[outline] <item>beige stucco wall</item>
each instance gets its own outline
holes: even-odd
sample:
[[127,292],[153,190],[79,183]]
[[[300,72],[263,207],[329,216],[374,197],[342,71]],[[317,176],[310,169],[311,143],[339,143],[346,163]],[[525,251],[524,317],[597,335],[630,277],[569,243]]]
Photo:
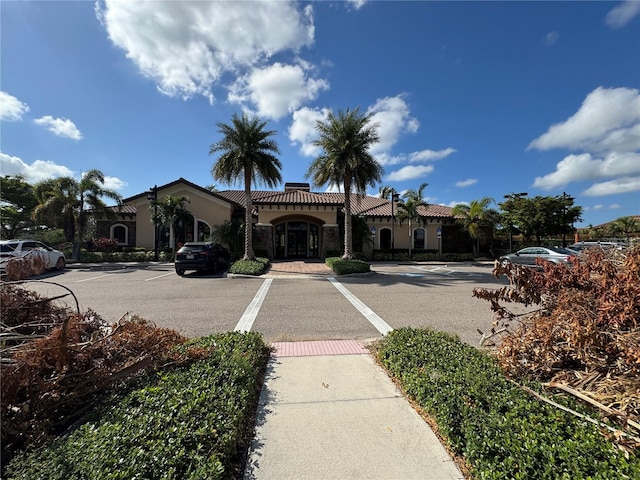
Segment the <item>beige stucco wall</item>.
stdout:
[[274,226],[284,220],[289,220],[298,216],[317,219],[317,223],[322,224],[328,223],[335,224],[337,220],[337,209],[335,206],[291,205],[286,206],[284,205],[277,206],[269,205],[257,205],[259,216],[259,222],[263,224],[271,223]]
[[[176,185],[176,186],[164,189],[158,190],[158,200],[162,202],[162,198],[168,195],[176,197],[185,196],[189,198],[189,201],[186,205],[187,209],[194,215],[194,232],[198,220],[208,224],[212,230],[218,225],[222,224],[231,218],[232,206],[225,201],[201,191],[189,187],[185,185]],[[144,197],[139,199],[135,204],[137,208],[136,220],[137,240],[137,245],[149,248],[154,248],[154,226],[151,220],[150,201]]]
[[[412,223],[411,228],[412,233],[416,228],[421,228],[425,229],[426,237],[425,249],[439,250],[439,244],[437,234],[437,229],[441,226],[441,222],[435,219],[433,220],[430,219],[426,225]],[[394,227],[395,235],[394,245],[396,249],[408,249],[412,238],[409,234],[409,226],[406,221],[401,225],[396,223]],[[380,249],[380,231],[385,228],[391,229],[391,221],[380,220],[372,221],[370,219],[367,223],[370,230],[373,225],[376,229],[376,235],[374,241],[374,249]]]

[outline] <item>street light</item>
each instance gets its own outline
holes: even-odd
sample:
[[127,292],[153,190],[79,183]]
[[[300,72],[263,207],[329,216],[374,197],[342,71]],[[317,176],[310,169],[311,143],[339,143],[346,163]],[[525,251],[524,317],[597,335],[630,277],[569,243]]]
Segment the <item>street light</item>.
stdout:
[[147,194],[147,199],[153,202],[153,212],[154,234],[154,261],[158,262],[158,239],[159,235],[158,231],[157,212],[158,189],[156,184]]
[[[505,195],[504,196],[505,199],[513,200],[515,199],[519,199],[528,195],[528,193],[526,192],[522,192],[520,193],[513,193]],[[513,227],[510,223],[509,226],[509,252],[512,253],[512,236],[513,238],[512,231]]]
[[[563,192],[562,196],[563,200],[563,217],[562,221],[563,223],[562,227],[563,231],[563,246],[565,249],[567,245],[566,236],[566,218],[568,213],[567,202],[568,201],[574,202],[574,198]],[[572,222],[572,232],[574,227]]]
[[392,220],[391,231],[392,235],[391,242],[391,256],[392,262],[394,259],[394,253],[395,247],[394,243],[395,237],[395,228],[394,230],[395,223],[394,208],[394,204],[398,201],[399,197],[399,193],[393,192],[391,196],[391,214]]

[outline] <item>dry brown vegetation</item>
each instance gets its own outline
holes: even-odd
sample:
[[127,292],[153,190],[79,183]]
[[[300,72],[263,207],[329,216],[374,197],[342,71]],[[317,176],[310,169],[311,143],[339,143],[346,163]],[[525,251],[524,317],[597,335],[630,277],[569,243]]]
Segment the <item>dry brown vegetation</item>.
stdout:
[[[598,408],[627,432],[627,445],[634,449],[640,445],[640,279],[640,245],[624,251],[606,251],[592,248],[571,267],[544,262],[539,270],[514,265],[504,266],[496,263],[493,274],[497,277],[505,275],[510,279],[510,285],[496,290],[476,289],[473,296],[489,301],[496,318],[491,334],[484,334],[485,339],[494,339],[495,354],[502,369],[513,379],[526,377],[544,382],[546,387],[555,391],[562,390]],[[527,314],[514,314],[508,305],[514,303],[530,307]]]
[[141,370],[177,364],[205,356],[206,352],[188,348],[185,353],[178,353],[174,348],[187,340],[174,330],[159,328],[137,316],[126,316],[111,326],[92,310],[80,315],[55,305],[52,301],[14,284],[4,283],[0,286],[2,324],[1,363],[1,432],[3,465],[15,450],[39,443],[51,435],[59,433],[92,408],[97,393]]

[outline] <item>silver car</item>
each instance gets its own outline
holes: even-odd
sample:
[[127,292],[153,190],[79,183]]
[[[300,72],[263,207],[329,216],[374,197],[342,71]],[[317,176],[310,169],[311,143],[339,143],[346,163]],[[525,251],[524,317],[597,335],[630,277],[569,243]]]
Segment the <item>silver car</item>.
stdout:
[[4,271],[6,267],[6,263],[13,258],[17,258],[33,256],[38,256],[42,258],[47,269],[64,270],[66,263],[66,259],[64,253],[54,249],[41,242],[32,240],[5,240],[0,242],[0,271]]
[[576,255],[569,250],[559,247],[543,247],[534,246],[524,248],[514,253],[501,256],[499,260],[503,266],[511,263],[529,266],[537,266],[536,262],[539,258],[543,260],[558,264],[565,264],[570,265],[575,259]]

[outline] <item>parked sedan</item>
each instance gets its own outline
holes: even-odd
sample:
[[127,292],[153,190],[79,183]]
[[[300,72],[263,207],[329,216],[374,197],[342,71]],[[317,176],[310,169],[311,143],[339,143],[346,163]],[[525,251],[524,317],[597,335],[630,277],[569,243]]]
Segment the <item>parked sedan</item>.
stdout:
[[177,252],[175,258],[175,270],[178,275],[183,276],[186,270],[193,270],[216,273],[220,267],[225,268],[229,266],[230,255],[227,249],[216,243],[208,242],[187,242]]
[[537,266],[536,262],[538,258],[547,261],[558,264],[571,264],[576,256],[569,250],[559,247],[526,247],[514,253],[501,256],[499,260],[503,265],[507,265],[511,263],[529,266]]
[[58,250],[54,249],[39,241],[18,239],[14,240],[8,240],[0,241],[0,271],[5,271],[7,262],[14,258],[28,258],[36,256],[40,257],[44,260],[45,268],[59,270],[63,270],[66,265],[66,259],[64,253]]

